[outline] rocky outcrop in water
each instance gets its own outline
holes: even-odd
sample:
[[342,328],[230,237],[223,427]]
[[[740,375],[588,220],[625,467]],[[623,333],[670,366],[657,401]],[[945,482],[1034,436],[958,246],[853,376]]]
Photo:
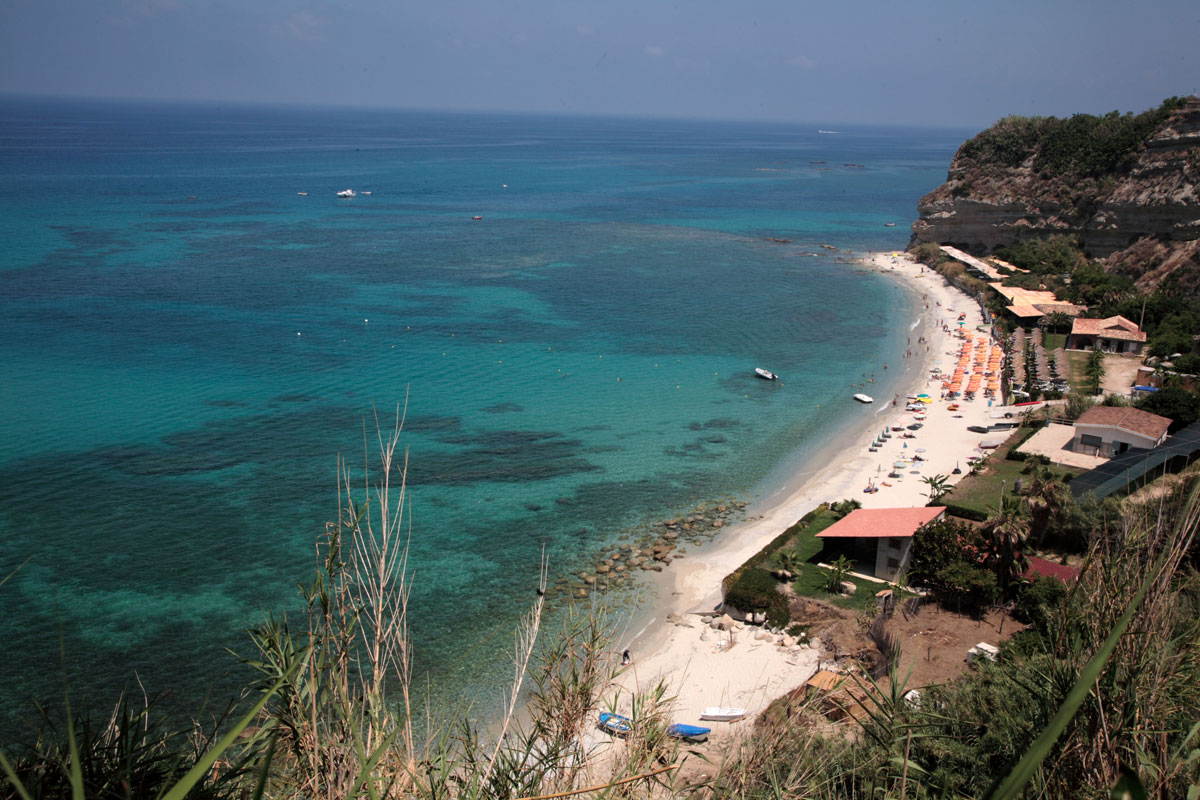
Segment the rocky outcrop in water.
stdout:
[[1200,98],[1192,96],[1140,115],[1093,117],[1081,114],[1066,120],[1051,118],[1007,118],[963,144],[952,160],[946,183],[921,199],[910,246],[926,242],[952,245],[980,255],[1027,237],[1065,233],[1075,236],[1088,256],[1103,260],[1106,267],[1132,276],[1142,288],[1152,288],[1173,273],[1185,288],[1200,289]]

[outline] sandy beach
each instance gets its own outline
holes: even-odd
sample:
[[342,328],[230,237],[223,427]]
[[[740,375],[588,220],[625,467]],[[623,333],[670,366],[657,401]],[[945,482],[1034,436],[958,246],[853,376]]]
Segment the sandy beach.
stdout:
[[[962,476],[951,474],[956,466],[967,472],[967,458],[981,453],[977,446],[984,437],[966,427],[991,423],[989,402],[981,393],[972,401],[958,400],[959,409],[950,410],[951,401],[940,399],[942,382],[929,376],[936,366],[953,372],[961,342],[955,335],[959,314],[966,313],[964,329],[971,332],[984,322],[978,303],[905,254],[885,253],[862,259],[866,265],[908,283],[922,300],[916,308],[923,313],[920,324],[911,333],[907,394],[926,393],[932,398],[923,427],[910,440],[894,435],[871,453],[872,440],[887,426],[912,424],[915,414],[905,411],[905,397],[875,397],[873,420],[851,440],[842,440],[816,470],[807,470],[764,504],[755,518],[732,527],[713,545],[672,565],[663,575],[659,603],[651,623],[628,644],[634,659],[622,678],[621,710],[628,710],[628,692],[645,690],[664,679],[674,700],[673,721],[712,726],[715,738],[746,727],[772,700],[803,684],[817,669],[821,651],[798,645],[783,647],[752,624],[728,633],[711,629],[699,614],[712,611],[720,604],[722,579],[821,502],[855,498],[866,508],[925,506],[928,488],[921,477],[942,474],[955,481]],[[699,716],[707,706],[734,706],[748,709],[746,721],[735,723],[701,723]],[[918,452],[923,459],[917,475],[907,466],[898,480],[886,477],[896,461]],[[864,493],[869,481],[881,486],[878,492]],[[853,403],[853,389],[847,391],[846,403]]]

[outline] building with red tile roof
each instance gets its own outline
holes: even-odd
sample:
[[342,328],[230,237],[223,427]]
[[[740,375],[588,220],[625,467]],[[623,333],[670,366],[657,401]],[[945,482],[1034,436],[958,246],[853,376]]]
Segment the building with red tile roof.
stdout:
[[932,507],[869,509],[856,509],[815,536],[824,540],[854,540],[843,543],[843,549],[850,550],[857,562],[873,566],[872,574],[877,578],[894,582],[906,569],[911,552],[912,537],[921,528],[942,516],[946,508],[936,506]]
[[1027,567],[1023,577],[1028,580],[1032,580],[1036,577],[1041,576],[1053,577],[1067,584],[1074,582],[1080,574],[1079,568],[1032,556],[1026,557]]
[[1148,337],[1136,324],[1121,315],[1102,319],[1091,319],[1075,318],[1067,345],[1068,349],[1089,350],[1097,347],[1104,352],[1121,353],[1140,353]]
[[1110,458],[1133,448],[1151,449],[1160,445],[1165,441],[1168,429],[1172,421],[1168,418],[1135,408],[1095,406],[1083,413],[1074,423],[1075,433],[1067,448],[1076,452]]

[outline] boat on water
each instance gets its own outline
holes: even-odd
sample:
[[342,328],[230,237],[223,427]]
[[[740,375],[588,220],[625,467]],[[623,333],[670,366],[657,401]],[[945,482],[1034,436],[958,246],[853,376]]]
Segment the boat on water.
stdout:
[[308,192],[304,191],[297,192],[298,197],[299,196],[308,196]]
[[857,393],[852,396],[857,401],[866,404],[873,403],[873,398],[865,394],[861,393]]
[[700,716],[701,720],[732,722],[744,718],[746,714],[746,709],[738,707],[707,707]]
[[892,222],[887,222],[883,224],[886,227],[895,227],[896,223]]
[[774,373],[768,370],[761,368],[755,368],[755,372],[757,376],[764,379],[773,381],[778,379],[778,376]]
[[599,724],[600,728],[611,734],[618,736],[626,736],[632,732],[632,721],[627,717],[609,712],[601,712],[599,715]]
[[356,192],[350,188],[336,192],[339,198],[352,198],[356,196]]

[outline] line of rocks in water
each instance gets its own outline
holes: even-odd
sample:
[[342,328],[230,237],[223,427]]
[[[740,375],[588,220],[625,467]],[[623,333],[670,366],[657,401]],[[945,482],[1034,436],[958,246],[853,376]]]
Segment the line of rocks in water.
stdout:
[[635,540],[606,550],[595,556],[596,565],[592,570],[579,573],[574,579],[564,581],[564,587],[574,599],[585,599],[592,590],[604,590],[621,584],[640,572],[661,572],[673,561],[686,556],[685,546],[689,544],[699,545],[715,536],[722,528],[741,517],[748,503],[740,500],[729,500],[710,505],[702,502],[687,515],[660,521],[639,532]]

